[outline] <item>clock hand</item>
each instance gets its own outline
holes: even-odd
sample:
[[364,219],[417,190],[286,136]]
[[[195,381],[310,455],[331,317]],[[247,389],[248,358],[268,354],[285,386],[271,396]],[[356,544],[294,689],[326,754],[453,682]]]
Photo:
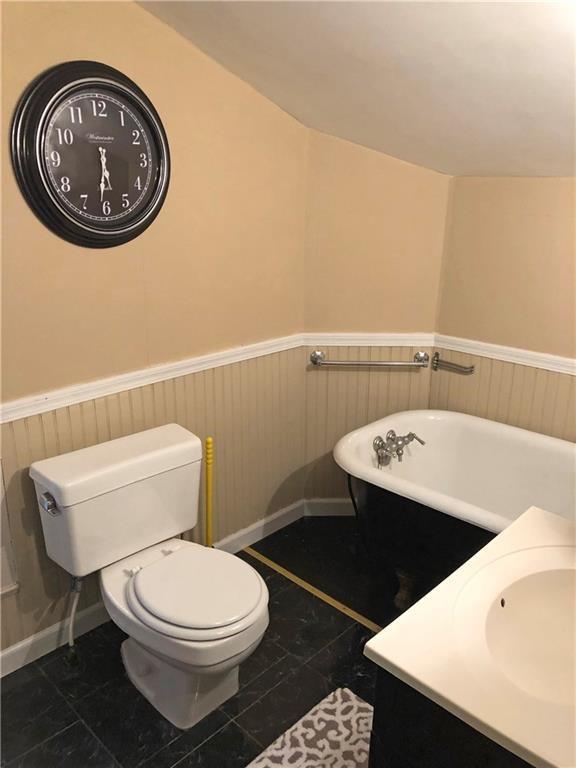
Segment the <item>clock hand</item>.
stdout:
[[100,185],[101,203],[103,200],[103,193],[106,189],[106,191],[112,190],[112,186],[110,180],[110,174],[107,168],[106,161],[106,150],[100,146],[99,149],[101,164],[101,176]]
[[100,202],[104,201],[103,200],[103,194],[105,186],[104,174],[105,164],[105,151],[102,147],[98,147],[100,155],[101,171],[101,177],[99,185],[100,191]]

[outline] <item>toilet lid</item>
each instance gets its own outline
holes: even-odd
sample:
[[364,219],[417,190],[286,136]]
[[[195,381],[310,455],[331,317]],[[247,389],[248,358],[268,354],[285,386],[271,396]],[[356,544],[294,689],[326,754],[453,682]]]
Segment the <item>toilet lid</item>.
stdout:
[[179,549],[145,567],[136,574],[133,579],[134,591],[139,602],[148,612],[165,622],[183,627],[198,629],[210,629],[224,626],[238,622],[254,610],[260,601],[262,589],[258,575],[248,564],[233,555],[219,550],[198,546]]

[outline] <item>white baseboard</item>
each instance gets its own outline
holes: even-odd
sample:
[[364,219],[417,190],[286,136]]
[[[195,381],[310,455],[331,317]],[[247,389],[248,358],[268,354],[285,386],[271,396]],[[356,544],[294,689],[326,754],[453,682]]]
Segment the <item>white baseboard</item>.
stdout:
[[[63,645],[67,643],[67,635],[68,621],[66,620],[49,627],[3,650],[0,654],[0,678],[32,662]],[[98,603],[79,612],[76,617],[75,624],[75,636],[77,637],[108,621],[109,617],[103,603]]]
[[216,542],[214,546],[228,552],[235,553],[277,531],[302,517],[306,514],[305,500],[299,500],[293,504],[278,511],[269,516],[257,521],[249,526]]
[[352,503],[347,499],[302,499],[286,507],[215,543],[215,547],[231,553],[235,553],[255,543],[295,521],[305,516],[346,516],[354,514]]
[[[305,516],[342,516],[354,514],[352,504],[348,499],[302,499],[289,506],[284,508],[217,542],[216,547],[228,552],[235,553],[259,541],[269,535]],[[49,627],[7,648],[0,652],[0,677],[8,674],[66,644],[68,621],[65,620]],[[77,614],[74,633],[77,637],[108,621],[109,617],[102,602],[85,609]]]

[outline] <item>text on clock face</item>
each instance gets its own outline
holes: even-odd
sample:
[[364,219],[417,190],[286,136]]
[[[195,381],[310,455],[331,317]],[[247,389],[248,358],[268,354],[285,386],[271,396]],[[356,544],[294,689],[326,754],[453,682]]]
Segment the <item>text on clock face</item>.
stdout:
[[80,92],[60,103],[49,119],[43,138],[43,156],[44,168],[50,189],[73,216],[88,220],[113,223],[133,218],[147,205],[154,191],[154,181],[158,172],[158,159],[155,146],[143,124],[144,120],[136,105],[128,104],[115,94],[101,90]]

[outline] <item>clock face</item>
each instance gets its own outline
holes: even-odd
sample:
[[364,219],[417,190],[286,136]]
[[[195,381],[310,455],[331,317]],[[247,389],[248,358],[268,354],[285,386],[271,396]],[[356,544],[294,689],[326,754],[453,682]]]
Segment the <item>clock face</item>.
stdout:
[[23,95],[14,117],[12,131],[12,157],[17,179],[24,195],[39,218],[56,233],[73,242],[94,247],[105,247],[126,242],[141,233],[153,220],[163,203],[168,184],[169,160],[167,140],[159,118],[149,100],[135,84],[115,69],[93,62],[71,62],[53,68],[37,78]]
[[40,154],[43,174],[52,193],[69,214],[79,221],[113,227],[133,221],[147,206],[154,191],[159,169],[158,154],[153,137],[142,113],[134,104],[109,91],[89,89],[73,95],[60,102],[53,111],[46,125]]

